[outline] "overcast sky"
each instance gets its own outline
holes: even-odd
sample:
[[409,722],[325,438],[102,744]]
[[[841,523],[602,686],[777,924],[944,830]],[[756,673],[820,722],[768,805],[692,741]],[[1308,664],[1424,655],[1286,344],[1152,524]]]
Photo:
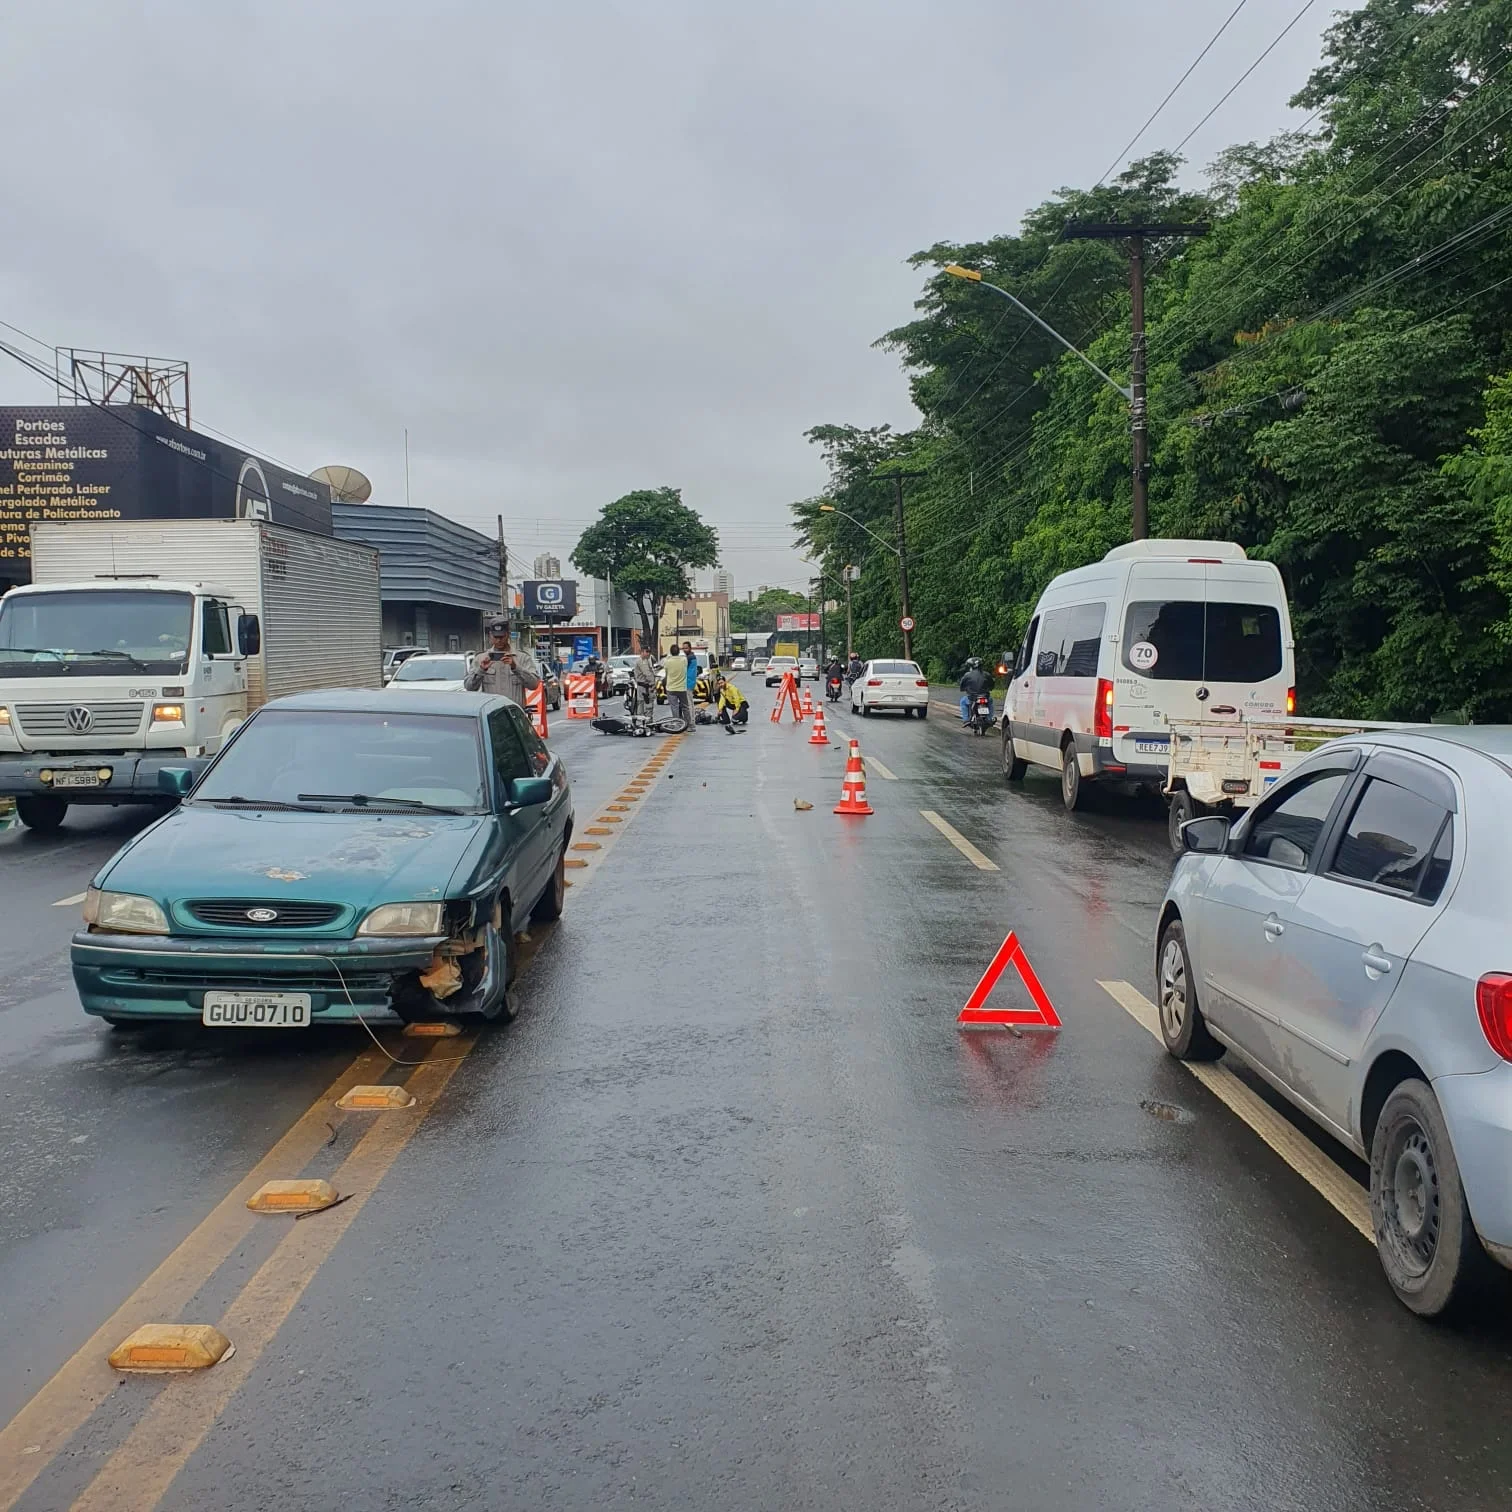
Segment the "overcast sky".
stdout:
[[[932,242],[1001,233],[1061,185],[1093,182],[1216,30],[1238,0],[811,0],[807,3],[654,0],[389,4],[382,0],[161,4],[47,2],[9,7],[0,67],[7,192],[0,258],[0,318],[51,343],[181,357],[191,362],[195,421],[303,470],[338,461],[366,471],[381,502],[404,502],[403,429],[410,429],[410,498],[490,532],[502,511],[516,561],[550,548],[564,558],[598,507],[632,488],[671,484],[718,529],[739,589],[804,580],[784,506],[819,491],[824,474],[802,431],[819,421],[912,424],[903,374],[871,341],[907,317],[921,281],[904,259]],[[1187,148],[1193,172],[1224,146],[1297,124],[1284,101],[1307,76],[1336,0],[1320,0]],[[1295,15],[1303,0],[1250,0],[1135,153],[1179,141]],[[0,403],[50,402],[48,387],[9,361],[0,368]]]

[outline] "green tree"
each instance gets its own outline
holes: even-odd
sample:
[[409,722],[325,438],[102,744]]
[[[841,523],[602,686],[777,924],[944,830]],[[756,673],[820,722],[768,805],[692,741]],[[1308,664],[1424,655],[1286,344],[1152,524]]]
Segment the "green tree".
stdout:
[[778,587],[768,588],[751,600],[736,600],[730,604],[730,623],[732,632],[743,633],[773,632],[776,628],[776,618],[779,613],[807,612],[808,601],[805,596],[794,591]]
[[714,566],[718,560],[718,536],[694,510],[682,503],[680,490],[670,487],[634,491],[603,507],[599,519],[582,534],[570,558],[580,570],[594,577],[606,578],[635,602],[641,620],[643,644],[658,645],[660,613],[667,599],[683,597],[691,591],[690,573],[697,568]]
[[1127,539],[1130,503],[1128,405],[1006,303],[937,271],[948,261],[974,266],[1019,296],[1116,377],[1127,373],[1131,340],[1125,257],[1117,246],[1066,240],[1067,219],[1209,221],[1207,238],[1151,247],[1146,284],[1154,534],[1229,539],[1279,564],[1293,608],[1300,699],[1306,712],[1417,719],[1465,707],[1477,718],[1512,718],[1512,152],[1512,0],[1368,0],[1334,20],[1318,67],[1293,103],[1315,113],[1310,132],[1229,148],[1214,162],[1205,195],[1177,183],[1178,159],[1158,152],[1093,190],[1063,189],[1027,215],[1014,234],[926,248],[913,261],[928,273],[912,319],[878,341],[901,357],[922,422],[908,435],[857,424],[815,427],[830,475],[822,496],[791,506],[799,541],[831,571],[856,561],[858,636],[873,654],[897,649],[897,556],[822,505],[831,504],[893,541],[893,489],[875,476],[895,462],[925,473],[904,496],[916,653],[934,675],[1017,643],[1044,583]]

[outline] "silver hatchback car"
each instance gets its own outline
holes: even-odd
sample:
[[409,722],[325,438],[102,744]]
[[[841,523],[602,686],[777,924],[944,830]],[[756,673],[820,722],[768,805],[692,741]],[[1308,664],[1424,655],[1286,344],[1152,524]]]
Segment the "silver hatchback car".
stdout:
[[1492,1260],[1512,1265],[1512,727],[1437,728],[1353,736],[1320,748],[1233,826],[1221,815],[1192,820],[1158,920],[1156,966],[1161,1029],[1168,1051],[1180,1059],[1212,1058],[1232,1050],[1318,1124],[1370,1162],[1370,1208],[1381,1262],[1399,1298],[1421,1316],[1436,1316],[1473,1294]]

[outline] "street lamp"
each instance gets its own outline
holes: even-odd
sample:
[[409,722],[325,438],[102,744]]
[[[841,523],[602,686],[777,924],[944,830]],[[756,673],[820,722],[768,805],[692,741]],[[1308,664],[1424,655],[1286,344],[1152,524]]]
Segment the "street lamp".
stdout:
[[897,489],[896,516],[899,544],[889,542],[856,517],[830,504],[819,504],[819,511],[837,513],[859,527],[898,558],[901,612],[904,655],[905,660],[912,660],[911,645],[911,615],[909,603],[906,544],[902,506],[902,484],[904,477],[923,476],[917,473],[893,473]]
[[1127,386],[1120,384],[1013,294],[1005,289],[986,281],[980,271],[949,263],[942,271],[953,277],[975,283],[1004,297],[1112,388],[1131,406],[1131,423],[1133,446],[1133,489],[1131,534],[1134,539],[1142,539],[1148,534],[1147,471],[1145,460],[1145,406],[1142,371],[1137,374],[1139,384]]

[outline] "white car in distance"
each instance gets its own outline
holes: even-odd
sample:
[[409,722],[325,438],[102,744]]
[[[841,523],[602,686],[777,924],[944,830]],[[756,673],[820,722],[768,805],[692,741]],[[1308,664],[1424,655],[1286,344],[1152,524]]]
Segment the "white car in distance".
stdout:
[[797,658],[790,656],[774,656],[768,661],[764,670],[765,685],[769,688],[780,683],[786,674],[791,674],[796,681],[800,674]]
[[399,692],[432,691],[461,692],[470,667],[469,657],[461,654],[415,656],[402,663],[387,686],[390,690]]
[[906,717],[915,714],[921,719],[927,718],[929,703],[929,685],[917,663],[901,660],[872,660],[865,664],[860,675],[852,681],[850,696],[851,712],[867,716],[881,710],[901,710]]

